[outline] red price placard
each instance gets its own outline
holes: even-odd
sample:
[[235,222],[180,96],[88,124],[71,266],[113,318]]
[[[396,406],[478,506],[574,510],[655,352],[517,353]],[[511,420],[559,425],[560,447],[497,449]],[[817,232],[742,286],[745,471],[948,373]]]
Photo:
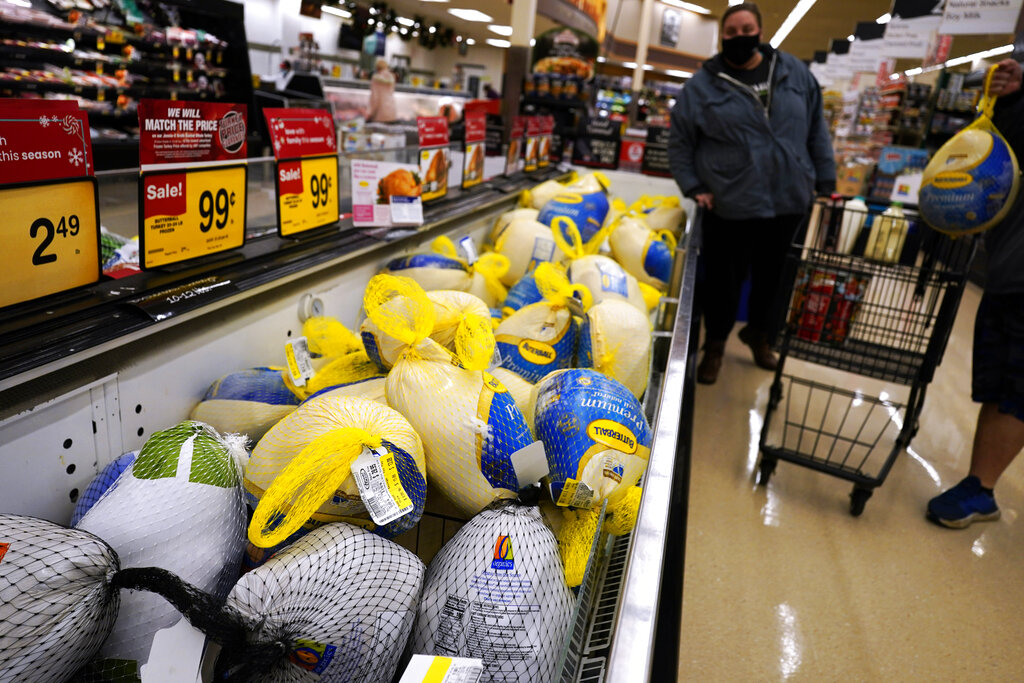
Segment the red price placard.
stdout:
[[156,164],[175,163],[197,164],[203,162],[232,160],[245,161],[247,154],[247,107],[243,104],[220,102],[203,102],[142,99],[138,105],[140,128],[140,162],[143,166]]
[[463,180],[463,188],[469,188],[479,184],[483,181],[484,173],[484,164],[486,153],[486,113],[482,112],[465,114],[465,138]]
[[52,107],[37,100],[36,105],[5,105],[0,108],[0,184],[33,182],[92,175],[94,170],[87,113],[62,103]]
[[328,110],[304,108],[265,108],[263,112],[266,119],[275,157],[279,159],[292,159],[310,156],[321,156],[336,153],[337,149],[335,127],[333,118]]

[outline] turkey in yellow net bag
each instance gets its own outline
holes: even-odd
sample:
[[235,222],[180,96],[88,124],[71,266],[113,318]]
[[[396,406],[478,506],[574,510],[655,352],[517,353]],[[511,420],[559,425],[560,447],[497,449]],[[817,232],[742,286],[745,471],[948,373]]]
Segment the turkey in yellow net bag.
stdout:
[[631,215],[621,217],[613,226],[609,239],[613,257],[625,270],[640,282],[664,291],[671,277],[676,241],[674,235],[668,231],[653,231],[642,218]]
[[512,454],[533,442],[532,436],[524,418],[504,386],[482,370],[490,364],[495,349],[490,319],[474,319],[461,326],[455,341],[457,352],[454,356],[428,336],[434,325],[434,307],[423,291],[411,280],[380,275],[373,278],[366,290],[364,305],[368,315],[379,328],[406,345],[399,355],[386,381],[387,403],[406,417],[423,441],[429,480],[439,491],[467,515],[474,514],[497,498],[512,498],[520,488],[511,459]]
[[621,383],[638,399],[642,396],[646,388],[650,374],[651,326],[648,316],[626,302],[614,299],[607,299],[587,310],[580,330],[578,349],[578,367],[590,367]]

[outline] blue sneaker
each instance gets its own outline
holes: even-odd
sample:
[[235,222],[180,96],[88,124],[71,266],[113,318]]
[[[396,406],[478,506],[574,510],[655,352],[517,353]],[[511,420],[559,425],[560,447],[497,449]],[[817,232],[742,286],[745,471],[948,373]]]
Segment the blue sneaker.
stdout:
[[938,524],[951,528],[965,528],[974,522],[997,520],[1000,516],[1000,511],[992,495],[982,489],[980,481],[976,476],[968,476],[952,488],[930,500],[927,507],[927,518]]

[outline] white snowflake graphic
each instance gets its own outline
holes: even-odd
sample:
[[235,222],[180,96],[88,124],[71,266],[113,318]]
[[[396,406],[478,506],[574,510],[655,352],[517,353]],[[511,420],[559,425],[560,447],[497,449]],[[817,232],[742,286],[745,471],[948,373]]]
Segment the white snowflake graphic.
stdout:
[[81,150],[75,149],[69,150],[69,163],[71,163],[77,167],[79,165],[84,161],[84,156]]
[[45,117],[45,115],[39,117],[39,125],[43,127],[47,127],[48,126],[50,122],[46,115]]

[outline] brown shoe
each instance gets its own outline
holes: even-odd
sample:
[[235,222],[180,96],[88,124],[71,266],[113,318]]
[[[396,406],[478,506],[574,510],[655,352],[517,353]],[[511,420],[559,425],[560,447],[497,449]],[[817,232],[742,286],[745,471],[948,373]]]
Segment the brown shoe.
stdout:
[[725,342],[721,341],[707,341],[703,348],[704,354],[697,368],[697,382],[703,384],[711,384],[715,383],[721,368],[723,360],[725,346]]
[[763,333],[753,330],[748,325],[739,331],[739,339],[751,349],[754,361],[757,366],[766,370],[775,371],[778,366],[778,358],[772,351],[770,346],[767,341],[766,337]]

